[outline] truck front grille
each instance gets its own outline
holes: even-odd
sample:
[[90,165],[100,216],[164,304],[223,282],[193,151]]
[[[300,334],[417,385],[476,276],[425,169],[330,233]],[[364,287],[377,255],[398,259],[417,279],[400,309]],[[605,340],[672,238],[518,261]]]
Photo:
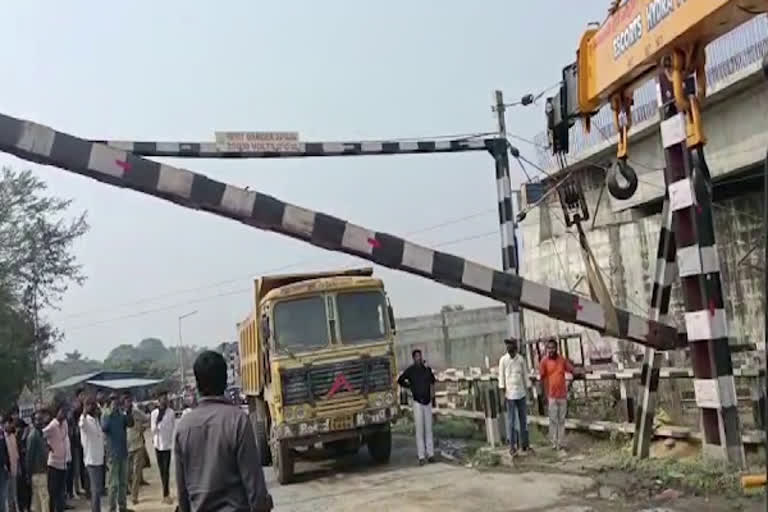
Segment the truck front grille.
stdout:
[[336,382],[334,397],[339,393],[339,397],[350,390],[343,383],[347,382],[353,393],[359,393],[364,395],[368,393],[384,391],[391,389],[391,375],[390,360],[386,358],[367,358],[322,365],[308,366],[303,368],[291,369],[281,371],[282,393],[284,404],[289,405],[326,400],[328,395]]

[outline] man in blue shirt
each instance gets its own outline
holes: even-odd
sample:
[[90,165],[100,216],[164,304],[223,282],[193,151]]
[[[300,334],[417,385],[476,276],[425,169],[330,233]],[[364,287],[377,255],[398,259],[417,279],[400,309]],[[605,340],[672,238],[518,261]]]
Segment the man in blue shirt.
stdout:
[[128,461],[127,428],[134,426],[130,394],[125,392],[121,402],[117,394],[113,393],[110,397],[110,409],[102,416],[102,428],[108,440],[110,465],[108,503],[110,512],[117,512],[119,506],[119,512],[132,512],[127,507],[127,469]]

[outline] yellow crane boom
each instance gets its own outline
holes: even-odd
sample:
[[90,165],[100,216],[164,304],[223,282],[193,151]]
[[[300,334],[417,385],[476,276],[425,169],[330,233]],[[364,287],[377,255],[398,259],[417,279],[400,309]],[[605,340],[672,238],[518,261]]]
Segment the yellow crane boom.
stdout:
[[[564,68],[561,89],[555,97],[547,99],[548,127],[553,153],[568,153],[568,130],[576,119],[582,119],[586,132],[590,131],[590,119],[604,104],[610,104],[614,113],[614,123],[618,134],[617,155],[617,170],[629,183],[624,187],[617,185],[615,173],[608,176],[609,192],[618,199],[629,199],[637,187],[637,175],[626,163],[629,150],[628,136],[632,120],[631,113],[633,90],[662,67],[672,83],[677,109],[685,115],[688,147],[702,146],[706,141],[701,125],[700,102],[706,94],[705,47],[712,41],[768,10],[768,0],[626,0],[622,3],[613,0],[607,20],[601,26],[589,28],[582,36],[578,49],[576,62]],[[685,87],[687,77],[695,77],[691,86]]]
[[628,91],[654,71],[664,57],[669,56],[677,49],[689,52],[703,48],[709,43],[747,21],[767,6],[765,0],[629,0],[617,8],[601,27],[587,30],[582,37],[577,58],[579,85],[579,108],[583,114],[593,113],[614,96]]

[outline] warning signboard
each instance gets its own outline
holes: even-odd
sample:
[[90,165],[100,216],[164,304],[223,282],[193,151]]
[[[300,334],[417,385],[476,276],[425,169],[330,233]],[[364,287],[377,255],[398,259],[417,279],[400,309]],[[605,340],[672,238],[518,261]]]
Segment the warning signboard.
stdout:
[[299,145],[299,136],[298,132],[216,132],[215,137],[217,149],[222,152],[297,152],[300,150]]

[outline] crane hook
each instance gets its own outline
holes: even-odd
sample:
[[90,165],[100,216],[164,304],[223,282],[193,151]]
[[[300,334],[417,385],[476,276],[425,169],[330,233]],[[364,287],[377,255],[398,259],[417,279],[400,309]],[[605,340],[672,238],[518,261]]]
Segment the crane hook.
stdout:
[[[625,158],[617,159],[616,163],[612,168],[608,170],[606,179],[609,192],[613,197],[619,200],[625,200],[630,198],[636,192],[638,185],[638,177],[636,172],[627,162]],[[626,181],[627,185],[620,185],[617,179],[619,173]]]

